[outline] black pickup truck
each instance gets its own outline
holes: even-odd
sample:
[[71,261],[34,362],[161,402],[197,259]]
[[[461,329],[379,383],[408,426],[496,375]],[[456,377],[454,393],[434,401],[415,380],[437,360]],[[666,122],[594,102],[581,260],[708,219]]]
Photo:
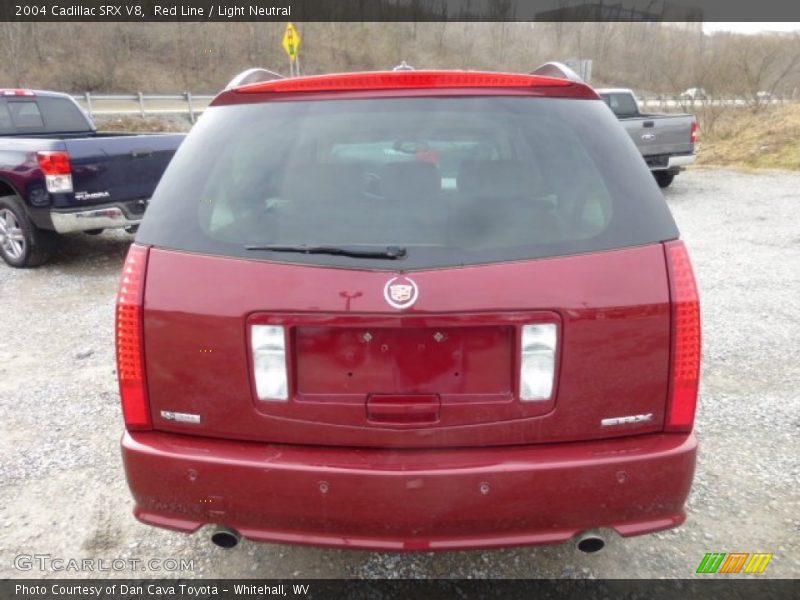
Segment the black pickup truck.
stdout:
[[13,89],[0,91],[0,255],[8,265],[19,268],[34,267],[47,261],[56,245],[59,234],[81,231],[92,234],[111,228],[125,228],[133,233],[141,220],[148,202],[162,174],[185,135],[169,134],[100,133],[90,118],[70,95],[60,93]]

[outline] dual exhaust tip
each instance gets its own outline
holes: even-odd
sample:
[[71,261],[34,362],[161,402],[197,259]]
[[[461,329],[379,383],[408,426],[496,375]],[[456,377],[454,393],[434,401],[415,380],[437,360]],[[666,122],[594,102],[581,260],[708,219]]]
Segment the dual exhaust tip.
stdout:
[[[579,551],[586,554],[593,554],[601,551],[606,545],[606,541],[604,536],[597,532],[588,531],[581,534],[577,539],[576,546]],[[217,546],[224,549],[231,549],[236,547],[239,543],[241,539],[241,535],[236,530],[222,526],[217,526],[213,531],[210,538],[212,543]]]

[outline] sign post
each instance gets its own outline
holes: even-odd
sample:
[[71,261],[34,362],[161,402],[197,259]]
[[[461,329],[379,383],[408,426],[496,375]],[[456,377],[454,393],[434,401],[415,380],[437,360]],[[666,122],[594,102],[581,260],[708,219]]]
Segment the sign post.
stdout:
[[302,40],[295,26],[290,21],[286,27],[282,42],[282,45],[289,58],[290,68],[290,77],[295,76],[299,76],[299,60],[298,62],[299,49]]

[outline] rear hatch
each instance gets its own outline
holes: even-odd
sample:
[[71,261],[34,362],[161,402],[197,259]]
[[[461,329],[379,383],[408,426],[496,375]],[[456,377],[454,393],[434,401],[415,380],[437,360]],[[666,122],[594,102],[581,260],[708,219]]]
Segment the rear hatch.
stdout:
[[91,204],[145,200],[150,198],[160,178],[184,136],[169,134],[153,134],[110,137],[103,136],[65,140],[72,167],[73,187],[76,201]]
[[[145,331],[148,384],[154,421],[160,429],[244,439],[294,443],[411,446],[494,444],[574,440],[659,430],[663,423],[669,364],[669,295],[661,246],[652,246],[596,255],[411,273],[421,296],[412,309],[400,313],[386,304],[382,289],[397,273],[302,267],[208,257],[155,249],[150,253],[145,300]],[[519,398],[522,325],[556,323],[559,342],[552,395],[546,400],[522,402]],[[254,323],[284,326],[289,397],[286,402],[259,400],[253,377],[254,361],[249,334]],[[603,419],[652,413],[647,423],[614,428],[600,426]],[[161,411],[200,416],[199,424],[164,421]],[[392,399],[403,406],[391,413]]]
[[[664,201],[634,147],[598,100],[479,91],[418,90],[401,98],[308,96],[297,102],[270,102],[275,95],[255,94],[243,104],[211,108],[178,152],[158,189],[136,242],[149,248],[144,299],[144,353],[152,424],[158,430],[234,439],[304,444],[397,447],[457,447],[592,439],[662,430],[669,384],[670,342],[670,297],[663,242],[678,235]],[[609,421],[632,416],[643,418],[608,425]]]

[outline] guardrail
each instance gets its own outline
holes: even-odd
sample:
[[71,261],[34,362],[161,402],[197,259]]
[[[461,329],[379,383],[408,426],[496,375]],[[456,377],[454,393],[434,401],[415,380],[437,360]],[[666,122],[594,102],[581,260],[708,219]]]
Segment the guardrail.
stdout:
[[[110,115],[137,114],[144,118],[151,115],[187,114],[193,124],[198,116],[207,108],[214,95],[194,94],[190,92],[170,95],[152,95],[140,93],[123,95],[94,94],[86,92],[72,96],[92,115]],[[641,105],[648,108],[657,108],[664,111],[677,110],[690,111],[694,108],[706,106],[754,106],[755,99],[733,98],[716,98],[694,99],[678,96],[640,96],[639,100]],[[758,103],[763,105],[776,104],[793,101],[793,99],[775,96],[759,98]]]
[[140,92],[135,94],[121,95],[93,94],[89,92],[81,94],[74,94],[73,97],[91,116],[100,115],[138,114],[143,118],[154,115],[177,114],[188,114],[190,121],[194,123],[198,115],[202,113],[207,107],[214,95],[193,94],[189,92],[172,95],[146,95]]
[[757,98],[729,97],[715,97],[693,98],[685,96],[646,96],[638,96],[639,103],[646,107],[657,107],[663,110],[676,109],[689,110],[693,108],[708,106],[727,106],[750,107],[757,105],[763,106],[793,102],[795,99],[774,95],[764,96]]

